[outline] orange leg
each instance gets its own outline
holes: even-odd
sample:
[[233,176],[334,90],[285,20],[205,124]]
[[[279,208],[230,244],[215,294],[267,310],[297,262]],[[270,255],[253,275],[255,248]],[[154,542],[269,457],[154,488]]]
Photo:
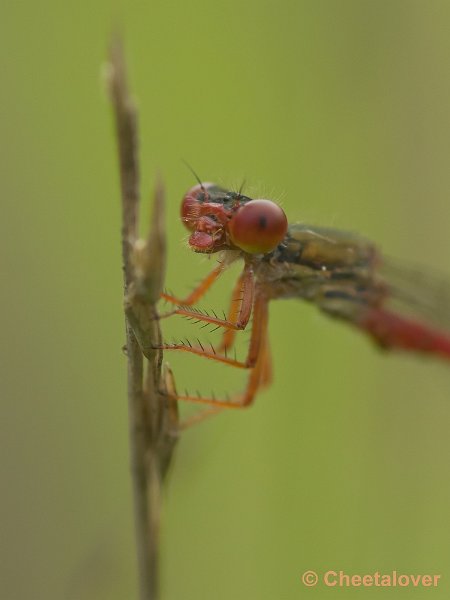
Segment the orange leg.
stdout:
[[[217,325],[216,329],[223,327],[230,331],[236,331],[241,329],[245,329],[252,313],[255,284],[252,266],[245,266],[244,270],[239,278],[237,288],[238,286],[242,293],[238,309],[232,316],[235,320],[221,319],[218,316],[212,317],[188,308],[180,308],[171,313],[194,318],[198,322],[203,321],[207,324]],[[211,350],[207,349],[197,337],[198,346],[193,346],[189,340],[179,342],[172,344],[163,344],[158,347],[164,350],[179,350],[214,360],[235,367],[243,369],[247,369],[254,366],[255,360],[251,355],[250,349],[246,362],[242,362],[235,359],[228,358],[227,353],[227,346],[224,347],[224,355],[218,354],[211,343]]]
[[[251,316],[254,299],[254,295],[255,281],[252,267],[246,265],[239,279],[239,287],[242,291],[242,299],[235,314],[233,313],[234,320],[221,319],[216,316],[213,317],[196,310],[187,308],[180,308],[175,310],[170,314],[176,314],[193,318],[198,322],[203,321],[217,326],[216,328],[223,327],[228,330],[233,330],[235,331],[245,329]],[[230,359],[226,356],[227,347],[224,348],[225,352],[225,356],[217,354],[216,350],[211,345],[211,351],[204,348],[204,347],[198,339],[199,346],[193,346],[190,341],[172,344],[165,344],[159,347],[166,350],[179,350],[192,353],[237,367],[246,368],[253,365]]]
[[214,283],[222,273],[226,270],[233,260],[228,260],[224,259],[209,273],[187,297],[183,299],[178,298],[170,294],[164,293],[161,294],[161,298],[173,304],[184,306],[190,306],[198,302]]
[[[255,395],[259,388],[267,387],[270,383],[272,374],[270,353],[270,349],[267,334],[266,339],[265,346],[262,350],[260,374],[259,383],[253,391],[253,396]],[[203,421],[207,418],[216,415],[224,410],[225,406],[216,402],[213,405],[189,417],[181,422],[179,426],[179,430],[185,430],[194,425],[196,425]],[[183,398],[177,397],[177,399],[187,400],[187,397]],[[197,397],[192,401],[199,402]],[[242,407],[248,406],[250,404],[244,404]],[[247,384],[246,392],[248,393],[248,386]],[[230,408],[229,403],[225,407]],[[233,405],[232,408],[236,408]]]
[[181,421],[179,421],[176,386],[173,374],[169,367],[165,364],[164,377],[166,391],[169,397],[169,404],[168,408],[169,412],[169,419],[173,428],[173,432],[175,435],[180,431],[184,430],[202,421],[207,417],[215,415],[223,410],[221,407],[209,407]]
[[253,366],[244,361],[244,362],[224,356],[218,354],[211,344],[211,350],[206,349],[200,340],[197,340],[199,345],[194,347],[186,338],[186,341],[181,341],[181,343],[165,344],[158,346],[159,349],[168,350],[173,350],[182,351],[190,353],[235,367],[245,369]]
[[[246,301],[245,297],[246,293],[245,276],[245,270],[238,279],[232,293],[229,311],[226,319],[230,322],[239,322],[239,314],[242,308],[243,302]],[[218,352],[226,352],[233,347],[236,335],[236,329],[229,328],[224,331],[221,342],[218,348]]]
[[242,393],[238,394],[229,401],[223,400],[219,400],[214,397],[206,397],[189,395],[189,394],[176,396],[178,400],[186,401],[205,404],[218,408],[243,408],[251,405],[255,395],[260,387],[268,383],[270,376],[267,372],[269,361],[267,333],[268,319],[268,300],[263,296],[258,296],[255,301],[254,306],[253,326],[252,331],[248,354],[245,363],[251,369],[245,389]]

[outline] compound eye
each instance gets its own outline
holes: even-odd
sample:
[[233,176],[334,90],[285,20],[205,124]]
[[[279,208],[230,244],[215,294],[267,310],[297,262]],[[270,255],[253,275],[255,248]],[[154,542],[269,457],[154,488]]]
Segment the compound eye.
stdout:
[[282,240],[286,234],[288,225],[286,216],[283,210],[275,203],[269,200],[259,199],[250,201],[239,208],[229,223],[228,227],[230,238],[234,245],[251,254],[264,254],[273,250]]

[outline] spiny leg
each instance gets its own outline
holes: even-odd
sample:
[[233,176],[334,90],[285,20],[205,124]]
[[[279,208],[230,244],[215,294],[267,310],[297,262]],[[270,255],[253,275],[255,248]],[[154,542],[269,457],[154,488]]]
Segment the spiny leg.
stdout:
[[180,423],[179,418],[176,385],[173,373],[168,365],[165,365],[164,370],[165,391],[168,396],[168,410],[167,415],[173,428],[169,431],[173,436],[177,436],[180,432],[202,421],[206,418],[214,415],[222,411],[223,407],[209,407],[193,415],[184,419]]
[[216,316],[212,317],[196,309],[192,309],[187,306],[181,305],[166,315],[161,315],[162,318],[176,314],[194,318],[198,320],[207,323],[215,324],[219,327],[223,327],[227,329],[231,329],[240,330],[245,328],[250,318],[253,304],[255,284],[255,279],[252,265],[246,264],[239,278],[242,286],[242,302],[240,303],[236,321],[231,321],[226,318],[222,319]]
[[[255,280],[252,266],[246,265],[239,279],[239,284],[242,291],[242,297],[237,314],[234,321],[212,317],[188,308],[179,308],[172,313],[195,318],[198,323],[200,321],[218,326],[216,328],[222,327],[232,330],[241,330],[246,327],[251,316],[254,299]],[[165,350],[177,350],[191,353],[240,368],[246,368],[254,366],[254,361],[248,363],[248,360],[242,362],[227,357],[227,347],[224,348],[225,355],[218,354],[211,344],[211,350],[207,349],[198,339],[198,346],[193,346],[189,340],[171,344],[164,344],[159,347]]]
[[[192,426],[200,423],[206,419],[217,414],[227,408],[244,408],[250,405],[258,389],[267,386],[268,382],[265,371],[265,358],[261,357],[260,366],[256,365],[249,379],[245,392],[242,396],[243,398],[247,397],[247,403],[243,403],[238,405],[213,399],[209,400],[186,396],[184,397],[178,396],[177,399],[195,402],[200,402],[210,404],[211,406],[187,418],[180,423],[179,430],[185,430]],[[268,350],[267,344],[265,350]]]
[[211,397],[194,396],[189,394],[176,396],[178,400],[186,401],[210,405],[215,407],[230,408],[244,408],[251,404],[258,389],[268,381],[267,375],[265,371],[268,367],[267,340],[268,312],[268,300],[263,296],[257,296],[254,305],[253,325],[248,354],[246,362],[251,369],[244,392],[237,395],[229,401],[221,400]]
[[161,294],[161,298],[173,304],[184,306],[190,306],[198,302],[214,283],[218,278],[229,266],[235,259],[235,257],[227,258],[226,256],[211,272],[207,274],[187,297],[183,299],[178,298],[172,294],[164,293]]
[[211,350],[207,349],[204,344],[197,338],[198,346],[193,346],[187,338],[186,341],[181,340],[179,343],[167,344],[162,344],[161,346],[157,346],[157,349],[182,351],[194,354],[202,357],[238,368],[246,369],[254,365],[249,365],[244,361],[239,361],[235,358],[230,358],[226,356],[219,355],[212,344],[209,343]]
[[[243,304],[248,301],[248,294],[245,282],[245,269],[238,279],[233,289],[228,313],[227,320],[231,322],[237,322],[239,319],[239,314],[242,309]],[[218,352],[226,352],[233,347],[236,335],[236,329],[231,329],[231,328],[224,331],[221,342],[218,348]]]

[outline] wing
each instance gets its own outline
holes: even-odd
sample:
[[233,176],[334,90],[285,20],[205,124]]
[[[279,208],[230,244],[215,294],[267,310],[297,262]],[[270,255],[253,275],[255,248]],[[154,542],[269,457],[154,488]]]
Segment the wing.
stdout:
[[339,300],[339,310],[334,312],[335,316],[346,319],[368,334],[382,347],[434,354],[450,360],[450,281],[444,277],[391,259],[381,261],[374,273],[373,288],[383,291],[376,302],[368,302],[361,293],[345,298],[342,294]]
[[326,313],[351,323],[367,333],[382,347],[441,354],[450,360],[450,277],[445,277],[421,268],[380,256],[375,246],[368,241],[352,233],[325,228],[297,224],[289,227],[289,234],[274,259],[289,267],[281,279],[284,285],[280,290],[278,296],[297,296],[314,302]]
[[406,316],[429,324],[441,330],[450,332],[450,277],[422,267],[414,266],[400,260],[391,258],[384,258],[380,266],[379,272],[388,290],[388,303],[394,311]]

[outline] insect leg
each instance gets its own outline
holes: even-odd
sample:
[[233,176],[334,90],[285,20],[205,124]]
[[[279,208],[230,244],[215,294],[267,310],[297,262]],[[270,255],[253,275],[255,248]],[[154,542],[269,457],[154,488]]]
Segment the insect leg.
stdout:
[[[194,311],[188,308],[181,308],[177,309],[172,313],[185,316],[194,317],[197,321],[201,321],[225,328],[235,330],[235,331],[245,329],[251,316],[254,298],[255,280],[252,266],[246,265],[239,279],[240,285],[242,289],[243,299],[239,306],[239,310],[234,321],[222,319]],[[237,367],[246,368],[254,365],[237,361],[217,353],[212,346],[210,351],[198,340],[198,345],[193,346],[190,341],[172,344],[164,344],[157,347],[166,350],[178,350],[192,353]]]
[[220,400],[213,397],[206,397],[187,394],[177,396],[178,400],[186,401],[210,405],[215,407],[230,408],[244,408],[251,405],[255,395],[260,387],[266,384],[270,375],[270,371],[268,371],[268,353],[267,338],[268,316],[268,300],[263,296],[257,296],[254,304],[253,325],[248,354],[245,362],[247,366],[251,368],[246,387],[242,393],[236,395],[230,400]]
[[[270,347],[267,334],[266,333],[264,346],[261,351],[262,352],[259,382],[253,392],[253,397],[258,389],[266,387],[270,384],[272,377],[271,359],[270,352]],[[187,418],[180,423],[179,430],[185,430],[192,426],[200,423],[209,417],[213,416],[224,410],[224,406],[213,405]],[[247,394],[249,391],[247,385]]]
[[245,369],[251,367],[246,362],[240,361],[218,354],[217,353],[213,346],[211,346],[211,350],[207,349],[204,344],[198,339],[198,345],[193,346],[189,340],[183,341],[183,339],[180,343],[168,344],[163,344],[157,347],[158,349],[167,350],[173,350],[182,351],[190,353],[235,367]]
[[216,316],[214,317],[200,313],[194,312],[188,308],[181,307],[175,310],[173,314],[178,314],[186,316],[195,316],[196,319],[218,325],[227,329],[240,330],[245,329],[250,318],[253,305],[255,282],[253,267],[246,265],[239,279],[242,288],[242,301],[239,306],[236,316],[232,315],[235,319],[221,319]]
[[228,267],[235,259],[235,256],[230,259],[225,258],[209,273],[206,276],[186,298],[182,299],[167,293],[162,293],[161,298],[173,304],[184,306],[190,306],[198,302],[214,283],[218,278]]
[[[239,314],[244,304],[249,302],[249,290],[245,280],[245,269],[238,279],[233,289],[227,320],[231,322],[237,322],[239,319]],[[236,335],[236,330],[231,328],[224,331],[221,342],[218,348],[219,353],[232,349]]]

